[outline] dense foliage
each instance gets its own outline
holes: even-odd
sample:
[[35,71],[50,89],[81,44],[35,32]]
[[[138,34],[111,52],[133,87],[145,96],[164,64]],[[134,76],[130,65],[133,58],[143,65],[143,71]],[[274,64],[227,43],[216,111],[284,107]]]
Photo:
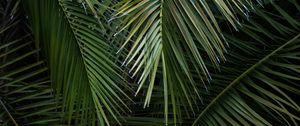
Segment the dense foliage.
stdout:
[[140,125],[278,125],[298,125],[300,121],[300,84],[300,2],[296,0],[0,0],[0,125]]

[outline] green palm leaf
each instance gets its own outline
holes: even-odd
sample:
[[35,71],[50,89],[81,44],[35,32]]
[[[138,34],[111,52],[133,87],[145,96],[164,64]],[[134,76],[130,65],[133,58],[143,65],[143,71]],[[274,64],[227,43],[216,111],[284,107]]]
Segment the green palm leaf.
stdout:
[[[298,1],[294,0],[191,0],[44,0],[26,0],[22,1],[28,15],[24,14],[19,0],[1,0],[0,6],[0,125],[175,125],[298,125],[300,121],[300,103],[297,99],[300,93],[300,63],[299,51],[300,37],[300,6]],[[32,30],[35,36],[31,39]],[[26,23],[28,18],[32,24]]]
[[[122,69],[114,62],[117,56],[109,52],[117,49],[109,43],[109,35],[105,29],[101,29],[99,22],[100,18],[93,18],[90,10],[84,10],[80,3],[68,1],[59,1],[59,2],[50,0],[46,1],[33,1],[29,0],[24,2],[32,19],[32,21],[34,32],[40,34],[40,36],[36,35],[36,41],[38,45],[42,45],[48,58],[51,76],[56,95],[58,96],[62,95],[62,110],[69,113],[67,118],[69,124],[73,124],[88,125],[96,124],[99,125],[109,124],[108,119],[112,117],[117,121],[120,120],[116,117],[128,112],[128,106],[124,103],[130,99],[125,92],[130,92],[130,89],[120,73],[124,73]],[[110,28],[109,24],[103,27]],[[39,9],[41,8],[46,8],[41,11]],[[111,116],[107,117],[108,112]]]
[[[197,81],[202,81],[203,87],[207,87],[205,84],[210,75],[208,70],[205,65],[205,62],[207,55],[214,65],[218,67],[220,60],[224,61],[225,59],[223,52],[225,49],[222,34],[216,19],[214,15],[219,12],[237,29],[238,22],[234,12],[236,9],[242,12],[246,12],[247,8],[252,6],[253,3],[249,1],[214,1],[210,2],[202,1],[190,1],[150,0],[140,1],[124,0],[115,6],[117,13],[110,21],[117,19],[123,19],[120,26],[120,31],[116,35],[123,31],[128,31],[128,37],[122,46],[119,51],[121,51],[129,46],[129,51],[123,65],[129,66],[133,77],[137,76],[139,85],[136,94],[141,90],[144,85],[148,85],[144,107],[149,106],[156,79],[160,78],[163,82],[165,105],[165,118],[168,123],[168,105],[170,101],[173,106],[174,121],[176,124],[176,111],[181,108],[175,105],[186,100],[187,106],[194,114],[194,109],[193,105],[202,100],[199,91]],[[191,95],[197,95],[199,98],[192,98]],[[200,48],[206,51],[200,54]],[[194,69],[198,71],[194,73],[190,72]],[[199,80],[195,80],[194,76],[198,76]]]
[[0,1],[0,10],[5,10],[0,16],[1,21],[0,22],[0,62],[1,60],[0,69],[0,126],[21,125],[33,125],[54,124],[58,124],[62,115],[58,112],[56,110],[60,108],[54,99],[53,92],[48,74],[47,75],[48,69],[44,61],[39,59],[39,49],[35,48],[34,44],[31,40],[30,31],[26,25],[28,25],[25,18],[25,15],[22,15],[22,10],[20,10],[19,6],[20,1]]
[[[229,54],[229,65],[222,68],[224,74],[216,75],[216,79],[212,84],[223,89],[218,91],[218,93],[210,94],[215,97],[210,100],[209,104],[205,105],[201,113],[193,124],[210,125],[220,125],[224,124],[235,125],[268,125],[279,124],[296,125],[300,122],[299,113],[299,102],[296,101],[295,96],[299,94],[299,85],[296,84],[299,82],[299,57],[298,53],[300,38],[300,24],[297,18],[291,16],[275,3],[271,3],[271,4],[279,14],[265,12],[256,8],[256,12],[260,18],[255,20],[250,20],[248,24],[245,24],[245,28],[241,29],[243,33],[244,33],[253,39],[244,40],[231,38],[234,48],[239,47]],[[289,1],[296,6],[300,6],[294,1]],[[239,70],[233,69],[238,67],[243,68]],[[262,20],[268,23],[262,23],[261,20]],[[271,30],[276,32],[270,33]]]

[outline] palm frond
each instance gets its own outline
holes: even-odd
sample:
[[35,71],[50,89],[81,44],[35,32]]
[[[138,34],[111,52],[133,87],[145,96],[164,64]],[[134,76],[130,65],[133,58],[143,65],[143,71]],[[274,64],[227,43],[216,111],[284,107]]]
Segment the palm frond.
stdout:
[[300,32],[300,28],[299,17],[292,16],[291,13],[295,14],[300,12],[296,7],[300,5],[296,1],[290,0],[289,5],[291,12],[287,12],[279,6],[280,3],[273,2],[268,5],[271,11],[259,9],[255,9],[257,14],[258,19],[252,19],[242,27],[240,34],[247,37],[233,37],[228,35],[228,41],[231,46],[232,51],[228,53],[228,64],[222,67],[221,74],[214,73],[211,90],[219,89],[209,95],[213,97],[202,107],[202,111],[194,123],[194,125],[220,125],[224,124],[235,125],[272,125],[276,124],[289,125],[296,125],[300,122],[299,111],[299,103],[296,99],[299,95],[299,70],[299,56]]
[[[130,67],[129,74],[130,72],[132,77],[137,77],[139,86],[135,95],[140,92],[144,85],[149,85],[145,92],[146,96],[144,107],[149,106],[155,84],[158,80],[163,80],[162,86],[164,94],[165,114],[165,121],[168,122],[169,102],[173,107],[174,121],[176,124],[176,114],[180,107],[176,104],[187,103],[184,107],[191,110],[192,115],[195,115],[194,106],[202,101],[198,88],[197,81],[205,83],[210,76],[205,64],[207,55],[216,67],[221,60],[225,60],[223,52],[225,48],[223,41],[223,37],[217,21],[214,15],[221,14],[236,30],[239,23],[234,11],[238,10],[248,17],[248,11],[255,6],[255,2],[246,0],[242,1],[213,1],[209,2],[203,1],[170,1],[166,0],[142,1],[123,0],[112,8],[107,7],[111,2],[100,2],[96,0],[86,0],[80,2],[84,5],[88,5],[96,18],[104,13],[97,13],[99,8],[112,10],[116,12],[115,16],[105,21],[111,22],[122,19],[120,26],[115,26],[120,29],[115,35],[127,33],[127,38],[120,48],[118,52],[128,49],[129,51],[122,65]],[[205,53],[200,53],[199,48],[204,49]],[[207,91],[207,86],[204,84],[203,86]],[[259,4],[264,4],[259,1],[256,2]],[[195,69],[196,73],[192,73],[193,69]],[[198,97],[189,97],[195,95]],[[193,76],[197,76],[197,80]]]
[[19,6],[20,0],[14,1],[6,0],[0,2],[0,11],[3,12],[0,16],[0,63],[0,126],[21,125],[35,125],[52,124],[54,123],[59,124],[61,116],[56,110],[60,108],[55,102],[50,80],[49,81],[48,69],[44,61],[39,59],[39,49],[35,48],[34,43],[31,39],[31,32],[28,28],[27,21],[22,13],[23,12]]
[[[93,124],[102,125],[106,124],[109,125],[109,118],[113,118],[117,121],[120,120],[116,117],[128,112],[128,107],[126,107],[125,101],[131,100],[130,99],[125,92],[130,92],[130,89],[120,73],[124,73],[114,61],[116,56],[109,51],[115,50],[109,41],[109,35],[105,29],[101,29],[98,19],[93,17],[90,10],[82,8],[83,7],[80,3],[62,0],[58,2],[50,0],[44,1],[35,0],[37,1],[27,0],[29,1],[25,1],[29,13],[32,18],[32,22],[34,29],[34,33],[38,33],[36,38],[38,38],[37,42],[44,47],[46,51],[46,55],[49,59],[50,70],[56,95],[62,95],[63,99],[62,105],[63,111],[70,113],[67,119],[69,124],[91,125]],[[39,8],[45,8],[41,12]],[[110,27],[108,24],[103,27]],[[110,117],[106,117],[109,112]],[[43,16],[45,15],[52,15],[50,16]]]
[[[65,0],[23,0],[24,4],[27,9],[34,33],[34,47],[32,42],[25,37],[14,41],[2,39],[0,48],[2,52],[0,56],[4,62],[0,65],[0,69],[5,68],[0,87],[4,93],[0,99],[1,112],[0,118],[7,125],[24,121],[27,125],[58,124],[79,125],[184,125],[241,125],[270,125],[274,124],[295,125],[299,124],[299,102],[296,100],[300,92],[298,84],[300,80],[299,59],[300,25],[299,21],[300,7],[296,0],[281,1],[263,0],[213,0],[209,1],[179,0],[81,0],[74,1]],[[5,34],[20,23],[19,19],[12,21],[8,19],[5,26],[0,28],[0,34]],[[25,47],[29,47],[33,50],[26,50],[12,59],[6,56],[18,53]],[[6,69],[17,63],[21,67],[10,72]],[[0,16],[4,15],[9,18],[15,17],[5,13],[0,9]],[[29,57],[34,57],[34,62],[24,61]],[[133,89],[137,91],[132,99],[127,95],[134,95]],[[39,59],[46,56],[46,62]],[[50,71],[50,79],[46,73]],[[54,90],[50,89],[50,81]],[[45,52],[40,54],[40,48]],[[49,68],[45,67],[45,62]]]
[[[129,51],[123,65],[129,66],[133,77],[137,77],[139,86],[136,92],[136,96],[144,85],[148,85],[144,107],[149,106],[154,87],[156,80],[163,80],[163,86],[165,109],[165,121],[168,122],[169,108],[169,103],[172,103],[173,108],[172,113],[175,116],[174,121],[176,124],[176,112],[178,114],[180,107],[176,105],[184,102],[188,103],[184,108],[191,109],[191,115],[195,115],[194,105],[202,102],[198,87],[198,82],[203,84],[203,88],[207,88],[206,82],[210,80],[210,74],[205,64],[207,56],[217,68],[220,62],[226,60],[223,53],[225,49],[224,40],[215,15],[220,14],[226,18],[233,27],[237,29],[239,23],[234,11],[238,10],[246,15],[254,3],[251,1],[225,1],[221,0],[209,1],[181,1],[159,0],[146,0],[140,1],[124,0],[114,7],[117,11],[114,17],[109,21],[122,18],[123,20],[120,25],[120,31],[115,34],[118,36],[119,32],[128,31],[127,39],[121,47],[119,51],[129,47]],[[206,52],[200,53],[201,48]],[[197,81],[193,76],[197,76]],[[189,97],[195,95],[198,97]],[[195,73],[191,72],[196,69]]]

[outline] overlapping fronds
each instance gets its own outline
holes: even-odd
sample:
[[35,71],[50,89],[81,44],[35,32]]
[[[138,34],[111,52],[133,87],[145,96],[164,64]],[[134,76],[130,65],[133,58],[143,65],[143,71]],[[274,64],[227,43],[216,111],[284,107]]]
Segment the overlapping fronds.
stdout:
[[238,34],[244,36],[237,37],[227,36],[232,50],[228,54],[228,63],[223,67],[221,67],[222,73],[213,75],[212,90],[216,90],[209,95],[213,97],[209,100],[207,105],[204,105],[201,113],[194,123],[194,125],[222,125],[224,124],[233,125],[297,125],[300,121],[300,111],[298,98],[300,93],[299,79],[300,73],[299,69],[300,63],[299,51],[300,47],[300,26],[299,17],[293,14],[300,14],[299,5],[296,1],[290,0],[286,3],[290,7],[288,11],[279,6],[281,2],[273,3],[267,6],[273,11],[264,11],[260,9],[256,9],[256,18],[250,19],[244,26]]
[[[139,86],[136,92],[136,96],[144,85],[148,85],[144,107],[149,106],[154,86],[157,79],[163,81],[165,108],[165,116],[166,122],[168,122],[169,104],[171,102],[173,107],[172,114],[175,116],[174,121],[176,124],[176,118],[180,108],[177,104],[186,103],[185,108],[191,110],[191,115],[194,115],[195,105],[201,103],[201,97],[199,93],[198,84],[203,85],[202,87],[207,88],[206,82],[211,78],[205,62],[209,59],[217,68],[220,62],[225,60],[224,54],[225,46],[224,39],[215,15],[223,16],[234,28],[238,29],[239,23],[235,11],[239,11],[247,16],[248,11],[252,8],[255,3],[246,0],[238,1],[233,0],[227,1],[220,0],[206,1],[172,0],[139,0],[135,1],[129,0],[122,0],[115,6],[116,12],[115,16],[110,21],[117,19],[123,19],[119,27],[119,31],[116,35],[123,31],[128,31],[127,39],[120,48],[119,52],[129,47],[129,51],[123,65],[130,67],[131,76],[137,77]],[[202,48],[205,52],[199,53]],[[190,97],[195,95],[198,97]],[[197,78],[195,81],[195,75]]]
[[48,69],[46,66],[45,61],[39,59],[39,55],[40,49],[35,47],[34,43],[31,39],[31,32],[26,21],[25,16],[19,6],[20,1],[5,0],[0,2],[0,58],[0,126],[23,125],[32,125],[55,124],[59,124],[62,113],[56,111],[59,107],[54,99],[53,91],[50,83],[51,83],[48,73]]
[[[300,6],[298,0],[122,0],[23,0],[34,34],[34,41],[29,37],[31,33],[27,26],[19,17],[23,13],[19,13],[18,0],[1,0],[0,5],[0,60],[0,125],[150,125],[277,125],[297,125],[300,121],[300,103],[297,99],[300,93],[300,60],[299,54],[300,46]],[[23,28],[20,33],[17,26]]]
[[36,36],[38,45],[42,45],[46,52],[50,68],[51,77],[56,95],[62,95],[63,102],[61,103],[63,111],[69,113],[67,117],[68,124],[83,125],[90,125],[94,124],[99,125],[109,125],[109,118],[118,121],[118,117],[122,114],[130,112],[125,103],[130,99],[125,92],[131,91],[122,75],[123,72],[113,59],[115,59],[115,53],[111,53],[109,52],[116,49],[111,44],[108,33],[109,25],[99,24],[100,17],[96,18],[93,17],[91,11],[85,8],[79,3],[66,0],[57,1],[49,0],[44,1],[36,0],[28,0],[24,1],[32,20],[33,29]]
[[[189,76],[189,69],[186,62],[186,57],[183,57],[182,54],[188,53],[194,64],[195,68],[205,75],[204,76],[209,77],[208,71],[203,60],[203,54],[200,54],[198,48],[203,48],[213,63],[217,65],[222,60],[224,60],[224,56],[223,52],[225,48],[223,42],[223,37],[219,28],[219,26],[214,16],[215,8],[218,8],[220,13],[224,15],[231,24],[236,27],[237,20],[233,11],[233,8],[238,8],[243,12],[247,10],[247,7],[251,6],[251,1],[214,1],[210,2],[202,1],[183,1],[153,0],[155,1],[148,0],[138,1],[124,0],[119,3],[121,7],[117,7],[117,14],[112,20],[116,18],[125,18],[120,26],[120,31],[127,30],[129,31],[127,39],[120,48],[120,51],[126,47],[133,40],[130,50],[124,62],[124,65],[128,65],[132,62],[131,71],[133,77],[140,71],[142,71],[141,75],[138,77],[140,86],[136,93],[138,93],[140,88],[141,88],[149,77],[150,82],[149,85],[149,90],[146,97],[145,105],[149,104],[151,93],[151,87],[153,87],[156,72],[159,62],[163,63],[161,57],[164,53],[162,52],[169,49],[173,52],[172,56],[179,68],[185,71],[186,76]],[[178,41],[181,45],[176,45],[174,41]],[[200,43],[201,47],[195,46]],[[194,83],[192,79],[189,83]],[[182,77],[179,81],[183,81]],[[214,7],[214,10],[210,9]]]

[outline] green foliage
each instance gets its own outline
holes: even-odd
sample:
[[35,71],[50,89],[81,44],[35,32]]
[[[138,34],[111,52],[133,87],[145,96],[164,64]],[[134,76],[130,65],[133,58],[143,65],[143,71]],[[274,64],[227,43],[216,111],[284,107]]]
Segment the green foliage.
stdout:
[[286,3],[289,7],[297,7],[289,10],[286,8],[284,9],[279,6],[280,2],[268,4],[269,12],[260,9],[256,9],[256,15],[248,21],[244,23],[244,26],[237,35],[226,35],[229,44],[233,46],[228,54],[228,61],[224,67],[220,67],[222,72],[213,75],[215,79],[212,82],[213,88],[219,88],[223,90],[210,94],[215,97],[209,101],[209,104],[203,106],[203,110],[194,123],[195,124],[207,125],[211,124],[220,125],[224,124],[237,125],[272,125],[276,124],[285,125],[297,125],[299,122],[299,103],[296,99],[299,94],[299,59],[298,55],[300,38],[300,24],[298,16],[289,15],[285,9],[291,12],[295,12],[299,14],[299,6],[296,1],[291,0]]
[[[300,121],[300,110],[298,97],[300,93],[300,54],[300,2],[293,0],[183,0],[22,0],[26,14],[22,10],[18,0],[4,0],[0,5],[0,39],[0,56],[1,60],[0,69],[0,123],[7,125],[137,125],[286,125],[298,125]],[[29,25],[25,15],[28,15]],[[34,38],[30,38],[32,31]]]
[[34,43],[32,40],[31,32],[26,21],[24,13],[19,7],[20,1],[5,1],[0,1],[0,8],[1,12],[0,19],[0,91],[0,126],[21,125],[27,125],[54,124],[60,120],[62,113],[59,111],[60,107],[55,101],[52,88],[50,84],[51,82],[48,73],[48,69],[46,66],[45,60],[39,57],[40,49],[35,47]]
[[[41,45],[45,48],[51,73],[52,84],[54,88],[56,95],[62,96],[62,107],[63,111],[68,113],[67,119],[69,124],[73,124],[74,120],[76,125],[99,125],[110,124],[104,110],[110,114],[116,121],[118,121],[117,117],[124,113],[128,112],[128,108],[124,101],[130,99],[125,92],[130,89],[120,73],[124,73],[120,67],[115,64],[114,59],[115,55],[109,52],[109,50],[115,50],[113,46],[111,46],[105,33],[105,29],[95,28],[93,27],[100,27],[96,19],[88,13],[84,14],[86,12],[81,8],[80,4],[68,1],[42,1],[38,0],[34,1],[25,1],[25,6],[27,3],[28,12],[32,18],[33,29],[34,33],[38,33],[43,35],[36,40],[37,45]],[[42,15],[52,15],[45,18],[38,18]],[[39,10],[44,7],[46,9]],[[110,28],[107,24],[106,28]]]

